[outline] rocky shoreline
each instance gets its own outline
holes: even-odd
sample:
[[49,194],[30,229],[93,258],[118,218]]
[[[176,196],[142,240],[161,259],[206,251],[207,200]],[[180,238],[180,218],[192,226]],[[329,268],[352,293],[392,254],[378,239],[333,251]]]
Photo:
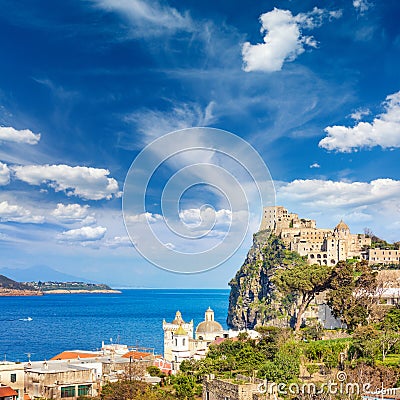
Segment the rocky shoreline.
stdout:
[[0,288],[0,297],[5,297],[24,296],[42,296],[43,292],[31,290],[26,290],[8,289]]

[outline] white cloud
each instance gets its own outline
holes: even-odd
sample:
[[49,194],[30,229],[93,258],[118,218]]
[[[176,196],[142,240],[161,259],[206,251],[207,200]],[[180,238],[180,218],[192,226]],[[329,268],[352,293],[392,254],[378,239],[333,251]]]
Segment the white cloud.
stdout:
[[155,139],[169,132],[186,128],[201,126],[202,127],[208,126],[215,121],[213,111],[215,107],[215,102],[211,101],[205,108],[193,103],[175,103],[170,111],[156,111],[146,109],[130,114],[124,118],[126,122],[133,122],[136,126],[139,132],[143,134],[147,142]]
[[360,121],[364,115],[365,117],[371,113],[369,109],[362,109],[362,108],[357,110],[351,114],[350,113],[350,117],[356,121]]
[[356,10],[362,15],[372,7],[373,7],[373,3],[372,3],[367,0],[353,0],[353,5]]
[[1,162],[0,163],[0,186],[5,185],[7,185],[10,181],[10,171],[7,165]]
[[320,168],[320,164],[316,163],[314,163],[310,165],[311,170],[312,169],[316,168]]
[[400,91],[386,97],[386,101],[383,104],[385,111],[381,114],[375,117],[372,122],[360,122],[353,127],[339,126],[330,126],[324,129],[328,135],[319,142],[319,146],[328,150],[335,150],[339,152],[350,152],[365,148],[371,148],[377,146],[384,148],[396,148],[400,147]]
[[186,31],[192,31],[193,22],[188,13],[183,14],[174,8],[160,3],[155,0],[150,1],[134,0],[94,0],[95,4],[99,7],[107,11],[113,12],[117,12],[130,21],[135,28],[131,33],[136,36],[155,36],[177,31],[181,30]]
[[66,223],[84,222],[86,226],[90,223],[95,223],[95,218],[91,215],[89,215],[89,206],[87,205],[82,206],[79,204],[71,204],[65,205],[61,203],[58,203],[56,208],[52,211],[51,215],[55,217],[58,221]]
[[65,231],[58,235],[58,239],[62,241],[73,242],[82,242],[97,241],[103,239],[104,236],[107,230],[106,228],[101,226],[93,227],[86,226],[81,228]]
[[125,247],[129,247],[133,246],[133,245],[129,237],[127,236],[115,236],[114,238],[106,240],[104,244],[105,246],[106,247],[114,249],[116,248]]
[[21,206],[17,205],[11,204],[7,201],[0,202],[0,222],[8,222],[31,223],[44,223],[44,216],[38,216],[32,215],[31,211]]
[[396,196],[400,198],[400,181],[389,179],[379,179],[369,182],[349,182],[325,180],[296,180],[285,185],[279,188],[279,196],[287,199],[291,197],[293,201],[306,202],[312,207],[321,208],[319,207],[346,206],[360,206],[368,204],[375,204],[385,200],[390,199]]
[[35,134],[28,129],[22,130],[17,130],[11,127],[4,127],[0,126],[0,142],[5,141],[7,142],[22,143],[33,145],[37,144],[39,142],[41,135],[39,134]]
[[78,166],[74,167],[66,165],[29,165],[27,166],[16,166],[12,168],[16,178],[32,185],[46,184],[57,192],[63,191],[69,196],[77,196],[87,200],[111,199],[114,195],[116,197],[120,196],[117,180],[107,177],[110,173],[109,170],[96,168]]
[[146,222],[150,223],[154,223],[158,221],[163,221],[164,219],[162,215],[145,212],[145,213],[134,215],[126,215],[125,218],[128,223],[142,223]]
[[216,211],[210,207],[205,207],[204,209],[194,208],[182,210],[179,214],[180,220],[191,228],[200,227],[203,225],[209,226],[213,224],[218,225],[229,225],[232,220],[232,214],[231,210],[221,209]]
[[326,180],[296,180],[289,183],[281,183],[277,185],[277,204],[283,205],[291,211],[297,213],[302,217],[316,219],[319,227],[334,227],[342,219],[351,224],[350,227],[353,233],[361,233],[366,226],[370,227],[377,234],[390,241],[399,240],[398,228],[400,224],[400,208],[399,204],[400,192],[400,181],[391,179],[377,179],[370,182],[349,182]]
[[295,16],[288,10],[282,10],[276,8],[272,11],[265,13],[260,16],[261,28],[261,33],[264,34],[264,43],[253,45],[248,42],[244,43],[242,49],[242,54],[244,65],[243,69],[247,72],[253,71],[272,72],[281,70],[284,62],[289,62],[294,60],[305,51],[306,46],[316,48],[318,44],[316,40],[311,36],[306,36],[302,34],[302,29],[312,29],[322,24],[325,18],[338,18],[342,15],[340,11],[330,12],[315,7],[310,13],[301,13]]

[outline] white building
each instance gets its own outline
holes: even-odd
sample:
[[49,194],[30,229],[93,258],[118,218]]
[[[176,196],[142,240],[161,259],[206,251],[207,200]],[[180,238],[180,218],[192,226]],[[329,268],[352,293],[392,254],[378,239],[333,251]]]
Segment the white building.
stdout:
[[197,326],[195,335],[195,339],[199,340],[212,341],[217,340],[215,339],[224,337],[224,330],[220,323],[216,322],[214,318],[214,311],[209,307],[205,313],[205,317],[204,321]]
[[23,400],[24,394],[24,368],[23,364],[12,362],[8,362],[4,361],[0,363],[0,384],[5,386],[9,386],[18,393],[18,400]]
[[[241,331],[224,330],[221,324],[214,320],[214,311],[209,307],[205,312],[205,319],[197,325],[195,332],[195,339],[193,336],[193,320],[189,323],[185,323],[180,312],[178,310],[174,320],[170,323],[163,321],[164,339],[164,359],[173,363],[173,372],[178,371],[180,365],[184,360],[195,359],[197,360],[205,358],[206,354],[208,350],[208,346],[217,340],[235,338]],[[258,333],[254,331],[247,331],[252,338],[258,337]]]

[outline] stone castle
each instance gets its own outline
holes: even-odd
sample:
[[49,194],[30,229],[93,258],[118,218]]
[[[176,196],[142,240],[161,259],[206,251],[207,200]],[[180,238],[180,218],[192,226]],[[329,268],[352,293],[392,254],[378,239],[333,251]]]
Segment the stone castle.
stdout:
[[340,221],[334,229],[323,229],[317,228],[315,220],[299,218],[298,214],[288,212],[288,210],[281,206],[265,207],[260,230],[269,230],[276,235],[281,238],[289,250],[295,251],[302,256],[307,256],[309,264],[330,265],[334,265],[339,261],[353,258],[361,260],[368,260],[369,264],[400,264],[400,250],[371,248],[371,238],[364,234],[352,234],[346,222]]

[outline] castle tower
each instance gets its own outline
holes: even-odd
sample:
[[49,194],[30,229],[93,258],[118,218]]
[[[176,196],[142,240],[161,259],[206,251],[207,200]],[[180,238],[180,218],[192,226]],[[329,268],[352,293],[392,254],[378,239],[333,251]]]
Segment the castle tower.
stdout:
[[193,320],[188,323],[186,323],[183,319],[180,311],[177,311],[174,318],[172,322],[166,322],[165,319],[163,320],[164,342],[164,358],[168,361],[173,361],[172,349],[174,344],[175,332],[181,327],[187,333],[189,338],[193,338]]
[[337,259],[338,261],[342,260],[346,260],[348,258],[349,250],[350,229],[349,229],[348,225],[341,220],[334,230],[334,236],[336,237],[337,241]]

